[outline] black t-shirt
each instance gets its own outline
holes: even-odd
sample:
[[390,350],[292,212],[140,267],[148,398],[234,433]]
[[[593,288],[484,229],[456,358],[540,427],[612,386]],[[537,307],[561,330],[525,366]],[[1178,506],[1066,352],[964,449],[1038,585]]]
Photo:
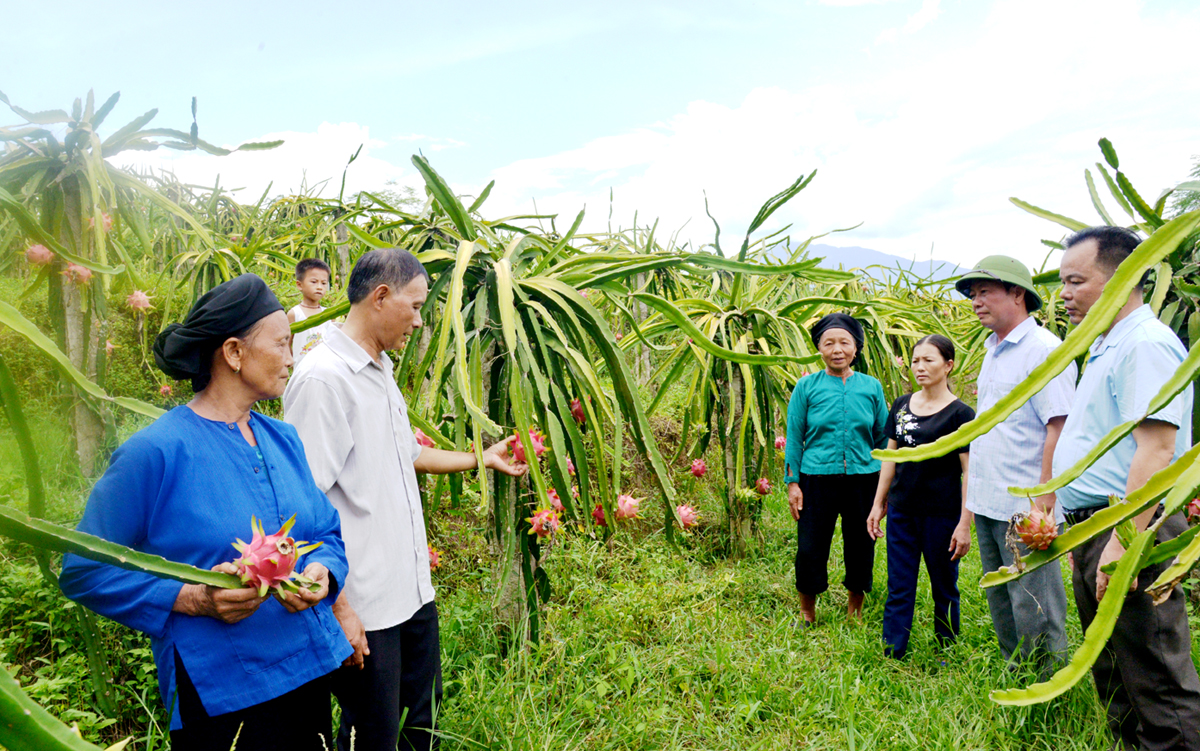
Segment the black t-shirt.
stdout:
[[[960,517],[962,505],[962,468],[959,454],[969,453],[969,446],[964,446],[956,451],[940,457],[919,462],[897,463],[888,496],[889,509],[895,508],[906,514],[946,517]],[[958,399],[932,415],[916,415],[909,410],[910,393],[896,399],[891,409],[888,421],[888,437],[894,439],[901,448],[929,444],[975,418],[975,411]]]

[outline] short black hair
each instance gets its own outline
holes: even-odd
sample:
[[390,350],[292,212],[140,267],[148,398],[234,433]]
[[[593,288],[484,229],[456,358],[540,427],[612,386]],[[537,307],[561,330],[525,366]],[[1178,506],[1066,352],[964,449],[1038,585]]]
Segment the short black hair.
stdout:
[[943,335],[937,334],[931,334],[920,339],[914,344],[913,348],[914,352],[917,347],[923,344],[929,344],[937,349],[944,360],[948,362],[953,361],[956,353],[955,346],[951,340]]
[[309,270],[317,269],[325,271],[327,275],[331,275],[331,271],[329,265],[323,260],[316,258],[306,258],[297,263],[295,270],[295,277],[297,281],[302,281]]
[[1006,294],[1010,293],[1013,289],[1017,289],[1023,293],[1023,303],[1028,314],[1032,311],[1035,304],[1033,295],[1024,287],[1020,285],[1007,282],[1001,282],[1004,288]]
[[[1066,240],[1065,247],[1070,248],[1088,240],[1095,240],[1097,244],[1097,261],[1111,276],[1125,259],[1129,257],[1142,241],[1136,233],[1123,227],[1115,226],[1094,226],[1076,232]],[[1148,280],[1150,273],[1148,269],[1137,284],[1138,288],[1142,288]]]
[[359,258],[352,271],[347,290],[349,302],[353,305],[364,299],[379,285],[384,284],[398,291],[418,276],[424,276],[429,283],[432,279],[421,262],[410,252],[397,248],[381,248],[370,251]]

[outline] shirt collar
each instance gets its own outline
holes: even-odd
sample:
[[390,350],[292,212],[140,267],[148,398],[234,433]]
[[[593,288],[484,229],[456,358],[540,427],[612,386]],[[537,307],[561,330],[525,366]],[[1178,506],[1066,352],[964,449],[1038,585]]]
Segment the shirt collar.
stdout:
[[993,332],[985,339],[985,349],[992,350],[1000,344],[1006,344],[1017,345],[1025,335],[1037,327],[1037,323],[1032,316],[1027,316],[1027,318],[1015,327],[1009,333],[1001,343],[998,340],[997,334]]
[[[346,362],[353,372],[357,374],[373,362],[368,354],[361,346],[347,335],[337,326],[329,326],[324,336],[324,342],[334,353]],[[390,372],[391,361],[386,354],[381,352],[379,361],[374,361],[374,364],[382,369],[386,368]]]
[[1120,343],[1139,325],[1155,317],[1148,304],[1142,304],[1127,316],[1112,327],[1107,334],[1100,335],[1092,344],[1090,348],[1090,359],[1102,354],[1107,349]]

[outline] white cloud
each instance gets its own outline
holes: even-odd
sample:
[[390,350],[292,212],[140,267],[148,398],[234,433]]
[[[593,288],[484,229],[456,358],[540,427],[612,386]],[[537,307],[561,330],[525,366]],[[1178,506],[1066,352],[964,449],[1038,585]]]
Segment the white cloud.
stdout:
[[[1188,76],[1145,76],[1129,60],[1152,60],[1156,70],[1189,70],[1191,42],[1200,30],[1194,14],[1155,21],[1142,16],[1138,5],[1122,1],[1006,0],[995,5],[980,31],[960,37],[921,63],[895,66],[857,81],[795,89],[757,88],[734,108],[698,100],[666,122],[598,139],[558,154],[517,161],[492,172],[497,184],[486,210],[497,215],[537,209],[571,218],[586,203],[590,215],[584,227],[603,229],[609,212],[609,188],[613,189],[613,223],[628,225],[637,211],[640,225],[660,218],[660,237],[684,226],[681,237],[699,243],[711,240],[711,224],[704,214],[704,191],[723,230],[723,247],[730,252],[761,202],[813,167],[821,170],[811,186],[772,218],[774,228],[794,221],[796,237],[866,222],[860,230],[830,238],[836,244],[858,244],[911,257],[936,257],[968,264],[989,253],[1008,253],[1039,266],[1047,251],[1038,239],[1062,237],[1063,229],[1019,211],[1006,200],[1012,195],[1084,221],[1099,221],[1087,197],[1082,172],[1099,158],[1096,140],[1111,137],[1133,182],[1150,195],[1184,177],[1200,145],[1193,123],[1200,121],[1200,81]],[[1096,39],[1120,39],[1120,55],[1096,43]]]
[[897,0],[819,0],[820,4],[829,6],[846,7],[892,3],[899,1]]
[[[346,169],[346,196],[361,190],[379,189],[392,179],[407,184],[416,179],[415,171],[405,169],[375,155],[371,152],[386,146],[386,142],[371,138],[368,127],[352,123],[322,123],[315,132],[276,132],[249,139],[255,141],[284,140],[284,145],[269,151],[237,152],[220,158],[200,151],[180,152],[163,149],[152,152],[124,152],[112,160],[118,165],[168,170],[184,181],[200,185],[212,185],[219,173],[222,187],[243,189],[238,195],[240,201],[255,201],[269,185],[272,195],[297,193],[306,188],[327,196],[336,196],[341,186],[342,173]],[[361,145],[362,151],[347,170],[347,163]],[[228,149],[237,144],[221,144]]]
[[880,33],[878,42],[894,41],[900,36],[914,33],[922,29],[938,17],[940,8],[940,0],[922,0],[921,6],[914,14],[909,17],[904,25],[897,29],[887,29]]

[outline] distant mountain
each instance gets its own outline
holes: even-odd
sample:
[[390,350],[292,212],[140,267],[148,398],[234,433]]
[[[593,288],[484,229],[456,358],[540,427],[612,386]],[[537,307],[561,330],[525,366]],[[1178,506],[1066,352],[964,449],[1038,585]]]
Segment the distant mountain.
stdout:
[[[824,257],[821,267],[835,269],[862,269],[869,274],[885,277],[890,277],[896,274],[898,268],[909,270],[919,276],[941,279],[957,276],[967,271],[948,261],[932,260],[914,261],[910,259],[866,248],[854,246],[840,247],[821,244],[811,244],[808,249],[808,257]],[[776,254],[782,258],[786,249],[777,249]],[[882,268],[867,268],[875,266]]]

